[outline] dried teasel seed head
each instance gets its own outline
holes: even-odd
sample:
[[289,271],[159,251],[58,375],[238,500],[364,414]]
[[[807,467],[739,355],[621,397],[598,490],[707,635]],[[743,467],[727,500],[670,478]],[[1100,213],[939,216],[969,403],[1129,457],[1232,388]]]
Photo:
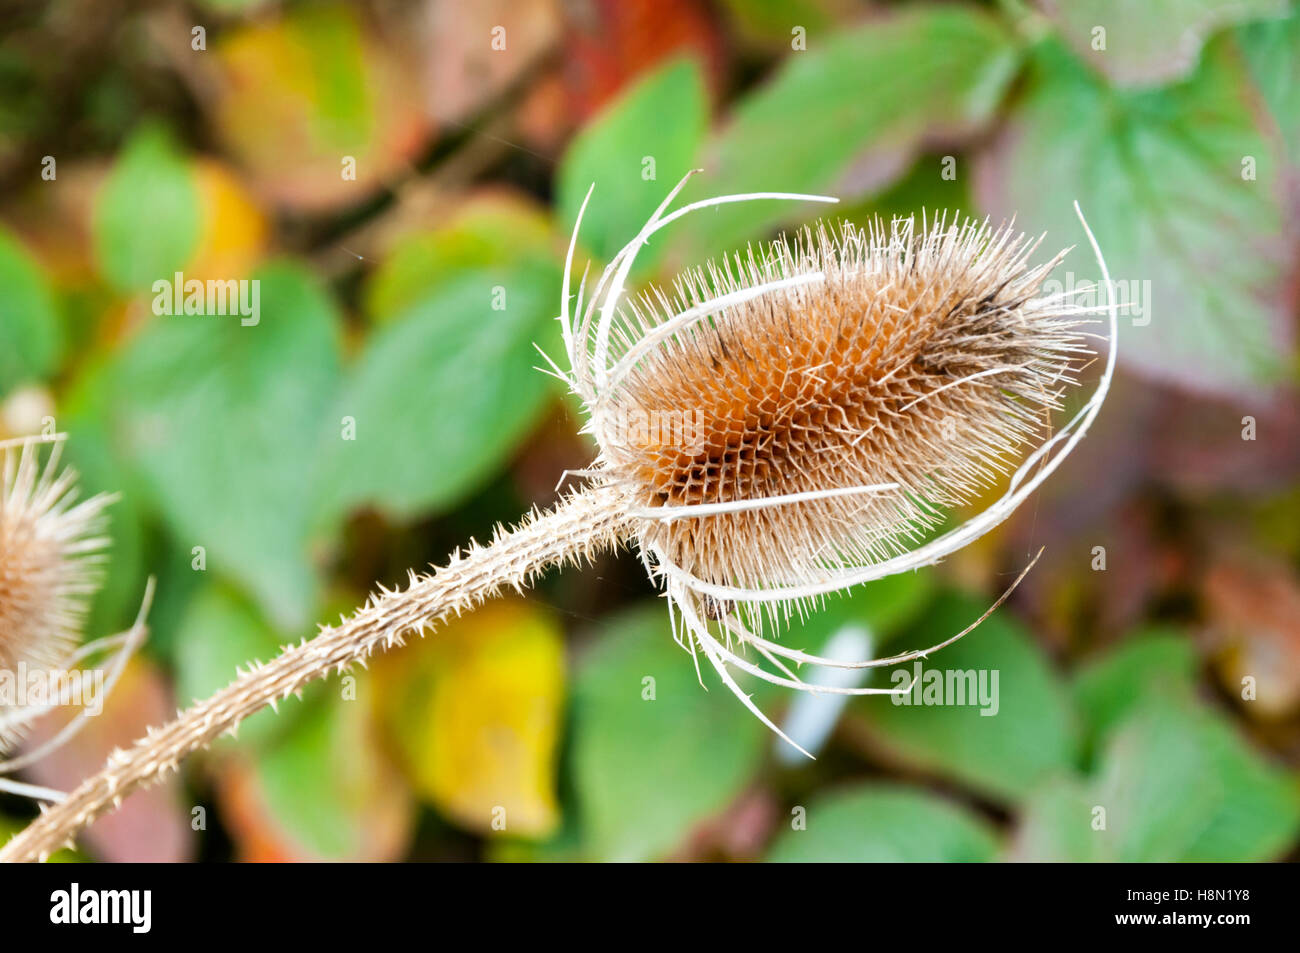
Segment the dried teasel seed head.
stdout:
[[[883,659],[849,663],[819,658],[762,637],[764,619],[777,627],[827,594],[940,560],[1004,521],[1077,445],[1101,408],[1115,367],[1116,306],[1082,307],[1069,299],[1092,288],[1042,296],[1041,285],[1066,252],[1034,264],[1038,243],[1008,227],[946,217],[896,219],[888,226],[823,225],[679,277],[672,295],[653,290],[628,304],[623,289],[638,252],[661,229],[689,213],[729,203],[781,199],[834,202],[833,198],[782,193],[721,196],[666,211],[686,183],[684,179],[604,271],[584,308],[585,274],[570,318],[569,276],[581,212],[570,244],[560,317],[570,370],[551,367],[584,402],[600,455],[585,475],[622,494],[645,560],[664,585],[679,642],[704,653],[729,689],[774,730],[729,673],[730,667],[788,687],[854,694],[903,693],[911,689],[817,687],[801,681],[787,662],[862,668],[898,664],[946,645]],[[1097,390],[1073,418],[1053,431],[1050,416],[1090,355],[1081,325],[1103,310],[1109,317],[1111,347]],[[935,535],[946,510],[973,499],[1011,473],[1001,497],[959,525]],[[732,650],[738,641],[779,671],[771,672]],[[1081,212],[1079,216],[1109,289],[1106,265]]]
[[[79,642],[90,596],[97,590],[101,577],[102,551],[110,542],[103,532],[108,495],[100,495],[78,502],[75,470],[58,470],[61,443],[55,442],[43,467],[40,462],[40,439],[0,442],[4,478],[0,487],[0,670],[16,678],[20,668],[56,673],[64,668]],[[16,742],[25,723],[22,712],[9,704],[0,706],[0,752]]]
[[[759,251],[682,275],[672,298],[651,293],[625,310],[625,321],[646,329],[715,297],[815,273],[825,276],[814,285],[789,286],[717,311],[633,365],[601,407],[602,462],[608,477],[641,507],[717,504],[803,494],[807,499],[782,506],[649,524],[643,542],[701,580],[752,587],[803,584],[821,578],[828,563],[874,562],[909,551],[944,513],[993,485],[1025,443],[1040,440],[1086,349],[1075,317],[1058,301],[1035,301],[1038,287],[1060,258],[1031,266],[1032,241],[1008,228],[907,219],[868,228],[819,225]],[[820,491],[893,483],[895,488],[865,495],[815,495]]]

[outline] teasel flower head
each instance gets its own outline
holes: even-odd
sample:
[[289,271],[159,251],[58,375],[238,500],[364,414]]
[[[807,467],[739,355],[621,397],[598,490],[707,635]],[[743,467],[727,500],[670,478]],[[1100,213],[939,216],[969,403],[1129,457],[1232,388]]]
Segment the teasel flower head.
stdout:
[[[124,634],[81,645],[89,601],[100,586],[108,541],[105,510],[114,498],[106,493],[81,500],[75,470],[59,468],[63,436],[59,435],[0,441],[0,635],[0,672],[7,675],[12,688],[18,679],[49,676],[53,682],[86,659],[114,648],[121,663],[138,642],[143,623]],[[54,707],[52,698],[38,704],[0,703],[0,753],[14,747],[30,723]],[[49,743],[18,758],[0,761],[0,788],[14,790],[2,775],[16,771],[51,749]],[[62,744],[81,723],[76,719],[55,737]],[[40,459],[43,444],[53,444],[43,466]],[[115,679],[121,665],[115,665],[108,684]]]
[[[550,365],[584,403],[599,457],[582,475],[618,491],[636,522],[633,532],[649,571],[663,583],[679,643],[708,659],[726,685],[774,731],[729,673],[730,668],[795,689],[864,694],[905,693],[911,689],[836,688],[805,683],[789,667],[809,661],[843,668],[896,665],[946,645],[884,659],[844,663],[790,649],[775,639],[785,624],[810,610],[829,593],[938,561],[1004,521],[1077,444],[1101,407],[1114,369],[1115,307],[1079,307],[1065,295],[1041,296],[1040,285],[1067,252],[1034,263],[1040,244],[1012,228],[947,216],[902,218],[861,229],[849,224],[820,224],[679,276],[670,292],[655,289],[625,301],[625,284],[639,249],[664,227],[692,212],[732,202],[780,200],[837,201],[831,197],[776,193],[721,196],[668,211],[685,178],[606,269],[586,300],[586,274],[570,311],[569,276],[582,212],[569,248],[561,320],[569,370]],[[1091,354],[1081,326],[1100,310],[1110,313],[1111,346],[1100,385],[1078,415],[1053,432],[1050,419]],[[998,501],[960,526],[935,535],[946,514],[1001,484],[1011,477]],[[1104,261],[1084,222],[1107,284]]]

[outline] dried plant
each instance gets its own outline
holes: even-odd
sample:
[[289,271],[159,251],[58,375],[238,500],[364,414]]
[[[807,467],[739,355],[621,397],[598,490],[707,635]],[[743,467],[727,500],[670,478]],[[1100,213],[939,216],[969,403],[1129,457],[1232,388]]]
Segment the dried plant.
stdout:
[[[0,609],[0,669],[12,689],[33,678],[56,685],[88,659],[109,655],[109,673],[101,691],[110,691],[127,660],[143,638],[149,595],[134,627],[127,632],[79,646],[89,601],[100,585],[107,538],[105,509],[114,499],[105,493],[80,501],[74,469],[58,470],[64,434],[0,441]],[[13,781],[5,777],[32,763],[73,737],[89,716],[84,710],[41,746],[0,763],[0,790],[52,800],[60,797],[59,793]],[[57,700],[48,697],[38,704],[0,699],[0,754],[10,750],[34,721],[50,712]],[[39,463],[41,444],[53,444],[44,467]]]
[[[1043,280],[1062,256],[1031,266],[1036,244],[1010,229],[969,222],[899,220],[867,229],[825,226],[679,278],[673,297],[655,291],[628,305],[623,290],[639,250],[661,229],[688,214],[725,203],[767,200],[836,201],[832,198],[778,193],[723,196],[668,211],[684,179],[604,271],[587,300],[585,274],[571,312],[570,278],[581,213],[566,258],[561,320],[568,368],[550,367],[584,401],[600,452],[582,488],[483,545],[472,544],[430,575],[412,574],[405,590],[382,590],[351,617],[239,676],[233,684],[137,742],[0,849],[0,860],[31,860],[47,855],[136,787],[177,768],[184,756],[308,683],[461,613],[506,587],[522,588],[548,566],[590,558],[599,550],[632,543],[666,591],[677,640],[706,659],[741,701],[778,733],[736,682],[731,669],[795,688],[870,695],[909,690],[815,686],[799,680],[788,664],[810,662],[849,668],[894,665],[942,648],[979,623],[933,647],[884,659],[839,663],[789,649],[774,639],[780,626],[833,591],[936,562],[1003,522],[1079,443],[1104,402],[1115,364],[1116,307],[1108,305],[1111,347],[1098,388],[1077,415],[1052,433],[1047,421],[1086,356],[1080,326],[1097,308],[1075,306],[1064,296],[1035,297]],[[687,440],[629,438],[627,419],[655,411],[690,413],[700,426]],[[1008,472],[1011,477],[998,501],[958,527],[933,535],[941,514]],[[1108,288],[1110,279],[1096,241],[1083,222]],[[775,672],[740,654],[748,646]],[[1037,444],[1012,470],[1012,460],[1032,442]]]

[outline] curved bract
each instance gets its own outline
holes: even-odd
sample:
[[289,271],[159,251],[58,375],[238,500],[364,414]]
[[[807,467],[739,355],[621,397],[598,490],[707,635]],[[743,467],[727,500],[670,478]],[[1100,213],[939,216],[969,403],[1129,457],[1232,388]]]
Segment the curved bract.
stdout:
[[[585,273],[571,313],[569,275],[583,212],[578,217],[566,262],[561,320],[570,371],[554,370],[585,403],[600,456],[586,475],[621,492],[636,521],[635,535],[644,556],[665,585],[679,642],[704,653],[727,685],[752,707],[727,670],[729,666],[787,687],[867,694],[909,690],[810,686],[781,660],[855,667],[896,664],[931,650],[859,663],[831,662],[782,647],[764,634],[829,593],[939,560],[997,526],[1052,472],[1081,439],[1105,399],[1115,364],[1116,306],[1078,307],[1065,295],[1039,296],[1039,288],[1066,253],[1032,264],[1039,243],[1009,227],[943,216],[899,219],[862,228],[823,224],[680,276],[670,294],[654,289],[629,302],[623,288],[640,248],[666,225],[692,212],[730,202],[776,200],[835,202],[831,197],[780,193],[722,196],[666,211],[686,183],[684,178],[588,292]],[[1099,310],[1109,314],[1111,348],[1097,390],[1076,416],[1053,433],[1049,419],[1090,354],[1080,326]],[[1011,473],[1001,498],[966,523],[929,539],[946,512],[996,485]],[[736,647],[751,647],[776,673],[736,653]],[[1080,214],[1109,288],[1104,260]]]

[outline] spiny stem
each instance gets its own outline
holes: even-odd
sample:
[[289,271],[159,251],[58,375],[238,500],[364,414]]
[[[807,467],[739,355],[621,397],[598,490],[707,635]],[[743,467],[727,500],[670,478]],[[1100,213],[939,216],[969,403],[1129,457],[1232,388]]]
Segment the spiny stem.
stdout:
[[286,649],[272,661],[252,668],[221,691],[179,714],[171,723],[150,730],[127,751],[114,751],[103,769],[47,810],[0,849],[0,863],[44,860],[99,816],[112,810],[131,792],[179,768],[180,761],[263,708],[302,689],[308,683],[390,647],[401,644],[407,634],[431,627],[450,616],[470,609],[509,585],[521,590],[548,566],[592,558],[598,551],[616,547],[627,537],[632,520],[611,490],[599,487],[576,492],[548,512],[531,515],[513,529],[500,531],[489,546],[473,546],[430,575],[414,576],[407,589],[381,593],[338,626],[324,627],[314,639]]

